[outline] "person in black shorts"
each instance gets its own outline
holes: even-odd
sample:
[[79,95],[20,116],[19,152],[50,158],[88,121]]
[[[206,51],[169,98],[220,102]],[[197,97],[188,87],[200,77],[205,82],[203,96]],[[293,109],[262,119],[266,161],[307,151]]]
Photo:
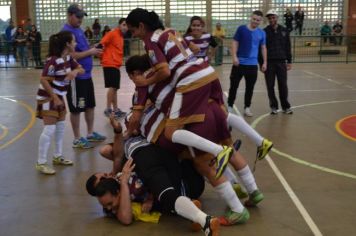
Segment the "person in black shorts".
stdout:
[[118,108],[117,92],[120,87],[120,68],[123,64],[124,44],[124,35],[127,31],[127,27],[126,23],[125,18],[121,18],[118,23],[117,27],[111,31],[105,34],[101,40],[98,46],[103,48],[103,53],[101,57],[101,64],[103,68],[105,84],[105,88],[107,88],[107,99],[106,108],[103,112],[108,118],[113,111],[115,115],[118,118],[124,117],[126,113],[122,111]]

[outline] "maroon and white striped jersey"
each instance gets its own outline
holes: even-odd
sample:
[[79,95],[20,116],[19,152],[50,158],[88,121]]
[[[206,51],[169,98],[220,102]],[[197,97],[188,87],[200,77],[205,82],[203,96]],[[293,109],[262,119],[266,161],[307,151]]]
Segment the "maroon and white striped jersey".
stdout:
[[[42,77],[49,77],[54,79],[49,81],[54,93],[61,96],[65,96],[67,92],[69,84],[70,84],[70,80],[65,79],[67,74],[79,66],[78,62],[69,55],[67,55],[65,59],[61,57],[56,57],[54,56],[47,58],[44,68],[42,72]],[[40,83],[37,95],[37,100],[43,100],[47,99],[50,97],[41,84]]]
[[200,38],[196,38],[190,35],[183,36],[188,45],[190,44],[188,43],[193,43],[200,48],[200,50],[195,56],[199,58],[203,58],[206,61],[208,61],[208,57],[207,54],[209,46],[216,47],[217,45],[216,41],[210,33],[203,33]]

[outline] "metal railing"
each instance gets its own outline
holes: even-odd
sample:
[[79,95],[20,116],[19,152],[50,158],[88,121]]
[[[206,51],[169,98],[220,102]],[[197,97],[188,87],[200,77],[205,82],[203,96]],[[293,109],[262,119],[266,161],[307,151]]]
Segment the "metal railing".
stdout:
[[[292,51],[293,63],[347,63],[356,62],[356,35],[351,36],[341,36],[337,37],[333,36],[291,36]],[[26,46],[18,46],[11,42],[0,41],[0,68],[19,68],[23,67],[40,68],[39,59],[42,64],[46,57],[48,46],[48,41],[42,41],[39,48],[35,46],[27,44]],[[143,54],[144,50],[141,41],[136,39],[132,39],[128,40],[125,40],[125,57],[138,54]],[[232,39],[228,38],[223,41],[222,49],[218,50],[222,55],[222,63],[227,64],[231,64],[231,60],[230,47]],[[94,65],[100,65],[100,61],[98,58],[94,58]],[[214,58],[211,63],[214,64]],[[95,44],[94,40],[91,44]]]

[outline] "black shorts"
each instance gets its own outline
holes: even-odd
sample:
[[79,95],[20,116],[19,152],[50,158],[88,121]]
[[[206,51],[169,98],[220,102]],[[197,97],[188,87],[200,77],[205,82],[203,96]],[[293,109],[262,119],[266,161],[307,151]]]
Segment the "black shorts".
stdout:
[[119,89],[120,87],[120,69],[112,67],[104,67],[103,70],[104,74],[105,88],[114,88]]
[[[94,87],[93,83],[92,78],[88,79],[80,79],[76,78],[76,79],[72,81],[70,86],[69,87],[67,95],[67,99],[69,110],[72,113],[76,113],[83,112],[87,109],[89,108],[93,108],[96,106],[95,99]],[[75,90],[73,94],[73,89],[75,89]]]

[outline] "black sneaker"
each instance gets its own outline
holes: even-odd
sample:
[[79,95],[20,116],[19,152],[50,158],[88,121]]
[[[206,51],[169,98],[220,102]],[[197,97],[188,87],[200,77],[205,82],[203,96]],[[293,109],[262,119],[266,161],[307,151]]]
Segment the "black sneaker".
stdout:
[[219,219],[208,215],[206,218],[206,222],[203,228],[204,229],[202,229],[206,236],[218,236],[219,234],[220,224]]
[[283,112],[285,114],[293,114],[293,110],[292,112],[291,108],[287,108],[289,109],[284,109]]

